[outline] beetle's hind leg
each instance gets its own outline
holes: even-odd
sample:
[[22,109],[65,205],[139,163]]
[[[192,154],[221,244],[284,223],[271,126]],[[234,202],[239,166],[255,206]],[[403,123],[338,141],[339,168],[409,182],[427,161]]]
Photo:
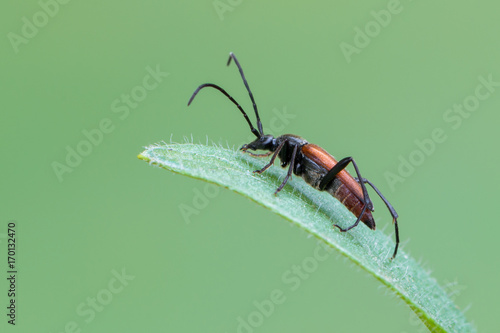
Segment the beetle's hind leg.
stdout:
[[[324,190],[335,178],[339,172],[343,170],[347,167],[349,163],[352,163],[357,175],[359,179],[363,179],[359,171],[359,169],[356,163],[352,157],[346,157],[339,161],[323,178],[320,183],[319,188],[320,190]],[[343,232],[350,230],[358,225],[362,217],[367,209],[371,211],[373,210],[373,205],[370,199],[364,182],[360,182],[362,190],[363,196],[363,208],[361,214],[357,218],[356,222],[352,225],[344,229],[337,224],[333,225]]]
[[[397,221],[398,215],[394,208],[373,183],[368,180],[364,178],[358,177],[360,178],[355,178],[361,185],[366,183],[367,184],[373,188],[373,189],[386,205],[393,219],[393,223],[395,227],[396,246],[393,254],[392,259],[396,256],[399,244],[399,231]],[[363,179],[361,183],[359,179]]]
[[[363,182],[371,186],[373,189],[377,194],[383,201],[385,203],[393,218],[393,219],[397,219],[399,217],[397,213],[393,207],[390,203],[383,195],[374,184],[367,179],[366,178],[362,178]],[[355,180],[359,183],[360,183],[359,178],[355,178]]]
[[[372,187],[379,196],[384,202],[388,208],[392,216],[395,227],[396,244],[392,259],[396,256],[399,244],[399,233],[397,221],[398,215],[393,207],[377,188],[368,180],[362,177],[360,173],[357,165],[352,157],[346,157],[338,162],[323,178],[320,183],[319,189],[323,190],[332,182],[339,172],[346,168],[349,163],[352,163],[357,175],[355,179],[361,186],[363,194],[363,208],[361,213],[354,224],[344,229],[340,226],[336,224],[333,226],[338,228],[341,232],[345,232],[357,226],[366,210],[373,211],[373,206],[366,189],[365,183]],[[359,181],[360,178],[363,181]]]
[[396,245],[391,259],[394,259],[397,253],[399,242],[399,231],[397,221],[398,215],[393,207],[389,202],[382,194],[375,185],[368,180],[362,177],[360,173],[357,165],[352,157],[346,157],[338,162],[323,178],[320,183],[319,187],[320,191],[325,189],[341,170],[345,169],[349,163],[352,163],[356,172],[357,178],[355,178],[362,188],[364,205],[362,212],[357,219],[355,223],[348,228],[344,229],[337,225],[333,225],[338,228],[343,232],[347,231],[357,226],[367,208],[368,209],[373,210],[373,205],[368,195],[365,184],[368,184],[384,202],[391,214],[395,228]]

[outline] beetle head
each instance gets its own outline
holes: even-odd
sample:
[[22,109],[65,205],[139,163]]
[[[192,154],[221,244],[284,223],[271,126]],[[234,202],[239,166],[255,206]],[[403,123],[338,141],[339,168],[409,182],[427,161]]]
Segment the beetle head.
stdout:
[[262,135],[255,140],[249,143],[242,146],[241,150],[245,151],[249,149],[252,150],[265,150],[273,152],[276,150],[276,139],[271,135]]

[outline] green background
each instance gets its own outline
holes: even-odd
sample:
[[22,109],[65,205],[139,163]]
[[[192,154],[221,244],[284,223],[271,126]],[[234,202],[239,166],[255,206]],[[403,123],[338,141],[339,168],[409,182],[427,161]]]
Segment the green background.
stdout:
[[[250,112],[251,104],[235,67],[224,66],[230,50],[238,56],[257,100],[265,130],[278,112],[291,114],[283,132],[298,134],[330,151],[337,157],[354,156],[364,176],[372,180],[397,208],[404,250],[421,261],[452,296],[481,332],[491,332],[500,327],[492,311],[498,304],[500,270],[498,260],[498,138],[499,87],[455,129],[442,118],[448,109],[474,95],[480,76],[500,82],[499,5],[494,1],[402,1],[384,28],[376,24],[372,11],[388,10],[391,1],[333,2],[220,0],[227,10],[219,14],[212,1],[71,1],[51,8],[52,14],[44,23],[41,4],[33,0],[20,2],[8,0],[0,5],[0,75],[1,131],[0,297],[2,331],[36,332],[280,332],[425,332],[425,328],[412,316],[409,308],[372,278],[334,252],[292,291],[281,275],[313,255],[317,242],[303,231],[243,197],[222,189],[204,203],[196,194],[207,189],[205,183],[149,166],[135,157],[145,146],[162,140],[184,142],[184,136],[236,147],[252,136],[236,108],[215,91],[203,91],[188,110],[185,104],[196,86],[207,81],[222,85]],[[18,271],[17,326],[7,325],[6,235],[8,220],[17,221]],[[400,162],[419,149],[414,141],[429,139],[434,128],[441,128],[447,137],[411,173],[391,188],[385,173],[397,173]],[[59,179],[53,169],[54,162],[66,164],[67,147],[74,149],[87,140],[83,132],[95,130],[107,118],[113,126],[79,163]],[[133,108],[115,113],[123,94],[139,93],[148,67],[170,73]],[[248,320],[276,288],[284,292],[286,299],[255,327],[239,328],[238,317]],[[355,45],[356,29],[373,29],[369,43],[346,60],[340,43]],[[21,36],[26,20],[42,20],[36,34],[13,47],[12,34]],[[378,199],[374,199],[379,226],[392,234],[388,211]],[[131,279],[122,284],[113,277],[124,270]],[[197,210],[187,218],[181,214],[181,207]],[[90,304],[93,297],[98,300],[95,309]]]

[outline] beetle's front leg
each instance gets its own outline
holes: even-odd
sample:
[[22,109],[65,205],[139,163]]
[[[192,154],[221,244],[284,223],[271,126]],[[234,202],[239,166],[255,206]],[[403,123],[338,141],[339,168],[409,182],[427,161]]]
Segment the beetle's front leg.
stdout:
[[[286,142],[286,140],[284,140],[277,148],[268,164],[265,165],[262,169],[253,171],[255,173],[261,174],[270,167],[272,166],[276,158]],[[243,151],[252,155],[253,153],[247,151],[246,145],[245,145],[240,149],[243,150]],[[262,154],[254,154],[257,155],[262,155],[259,157],[263,157],[263,155],[264,155],[268,156],[272,154],[272,152],[268,152],[270,153]]]
[[260,154],[256,154],[249,151],[245,149],[242,149],[242,151],[248,154],[253,157],[267,157],[273,154],[273,152],[271,151],[266,153]]

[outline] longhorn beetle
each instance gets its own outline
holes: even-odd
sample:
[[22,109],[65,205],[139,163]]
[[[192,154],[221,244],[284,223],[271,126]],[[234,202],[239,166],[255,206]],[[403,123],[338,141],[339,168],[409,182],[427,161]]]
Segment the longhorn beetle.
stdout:
[[[399,244],[399,234],[397,221],[398,215],[395,210],[374,184],[361,176],[358,166],[352,157],[346,157],[337,162],[334,157],[317,145],[311,144],[299,136],[291,134],[285,134],[275,138],[271,135],[265,135],[254,98],[241,67],[234,54],[230,52],[227,67],[234,60],[252,102],[257,122],[257,130],[252,124],[245,111],[223,88],[211,83],[202,84],[195,90],[188,102],[188,107],[200,90],[206,87],[210,87],[218,90],[230,100],[240,110],[254,135],[257,139],[240,147],[242,151],[256,157],[265,157],[272,156],[269,162],[262,169],[253,171],[259,175],[272,166],[278,156],[283,168],[288,166],[288,171],[283,181],[277,189],[275,195],[283,188],[292,174],[300,176],[310,185],[317,190],[326,191],[338,200],[357,217],[355,223],[345,229],[335,223],[335,225],[341,232],[345,232],[357,226],[361,220],[372,230],[376,229],[375,221],[371,213],[374,209],[365,185],[368,184],[384,202],[392,216],[395,229],[396,245],[391,259],[395,258]],[[358,178],[353,178],[345,169],[351,162]],[[253,153],[247,150],[263,150],[269,152],[261,154]]]

